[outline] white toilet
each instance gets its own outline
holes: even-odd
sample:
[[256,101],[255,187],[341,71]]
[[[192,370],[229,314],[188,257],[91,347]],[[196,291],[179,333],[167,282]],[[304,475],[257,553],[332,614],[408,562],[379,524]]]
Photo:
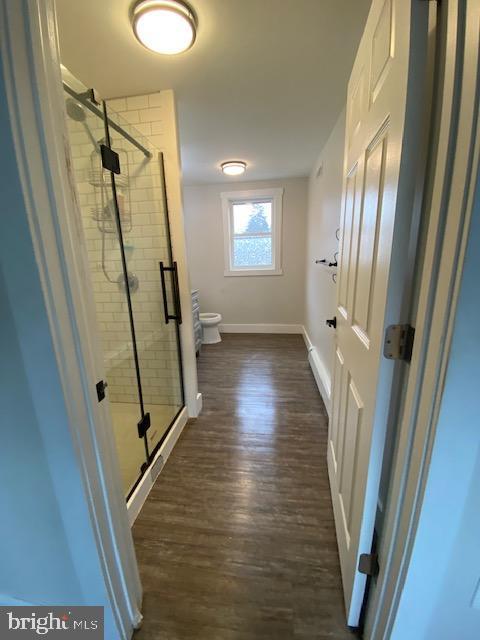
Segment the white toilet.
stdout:
[[219,330],[219,324],[222,320],[222,316],[217,313],[200,313],[199,316],[202,327],[203,335],[202,340],[202,344],[212,344],[216,343],[221,342],[221,338]]

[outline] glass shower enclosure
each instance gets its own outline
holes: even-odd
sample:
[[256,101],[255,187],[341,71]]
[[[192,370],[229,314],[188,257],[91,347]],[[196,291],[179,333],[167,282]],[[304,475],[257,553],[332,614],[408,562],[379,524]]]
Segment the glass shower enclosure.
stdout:
[[167,196],[163,155],[129,123],[110,109],[105,101],[97,104],[93,91],[88,90],[66,71],[64,77],[64,93],[72,161],[72,173],[75,183],[89,273],[92,285],[106,380],[96,382],[99,402],[108,394],[109,403],[124,492],[128,500],[184,405],[179,325],[182,321],[176,263],[173,259],[168,215]]

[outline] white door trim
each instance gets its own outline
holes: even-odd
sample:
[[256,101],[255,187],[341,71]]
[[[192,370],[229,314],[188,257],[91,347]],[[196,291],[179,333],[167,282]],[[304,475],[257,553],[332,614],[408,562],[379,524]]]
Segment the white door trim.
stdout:
[[141,587],[124,497],[122,491],[110,420],[107,409],[97,402],[94,382],[103,374],[93,325],[91,292],[82,253],[75,250],[81,240],[79,232],[80,218],[69,167],[70,157],[66,131],[54,6],[53,0],[26,0],[12,3],[8,0],[0,0],[0,45],[12,131],[35,255],[37,262],[59,369],[63,385],[62,390],[69,417],[68,427],[75,448],[101,567],[119,635],[123,639],[131,638],[132,630],[140,624]]
[[[380,570],[374,595],[368,606],[364,637],[373,640],[386,640],[390,637],[408,569],[420,513],[450,350],[451,338],[462,274],[480,156],[477,77],[480,66],[478,56],[480,7],[470,0],[446,0],[442,5],[443,15],[440,26],[443,31],[442,49],[446,52],[443,85],[437,97],[437,146],[430,160],[430,173],[427,184],[425,212],[429,219],[425,245],[423,269],[418,296],[415,344],[400,422],[398,442],[385,523],[379,550]],[[462,12],[465,8],[475,14],[463,22]],[[457,49],[462,40],[461,31],[465,31],[465,44]]]

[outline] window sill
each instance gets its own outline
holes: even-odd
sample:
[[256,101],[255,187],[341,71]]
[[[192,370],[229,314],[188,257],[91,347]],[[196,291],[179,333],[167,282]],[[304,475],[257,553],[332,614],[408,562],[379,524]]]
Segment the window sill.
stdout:
[[283,270],[280,268],[276,269],[252,269],[224,270],[224,277],[236,276],[234,277],[243,276],[268,276],[283,275]]

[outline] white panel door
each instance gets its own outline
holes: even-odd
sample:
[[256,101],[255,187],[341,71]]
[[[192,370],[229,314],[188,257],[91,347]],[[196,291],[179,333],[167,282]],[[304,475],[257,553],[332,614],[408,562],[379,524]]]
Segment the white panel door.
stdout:
[[359,555],[371,551],[389,400],[391,392],[393,363],[383,358],[383,336],[389,315],[399,309],[398,300],[402,297],[408,241],[411,215],[406,204],[412,191],[413,173],[403,168],[412,153],[412,143],[406,125],[407,97],[407,78],[409,71],[411,12],[413,5],[428,4],[407,0],[373,0],[348,87],[343,206],[341,227],[340,264],[336,314],[337,320],[336,349],[333,379],[333,407],[328,439],[328,465],[348,622],[352,626],[358,626],[366,579],[357,569]]

